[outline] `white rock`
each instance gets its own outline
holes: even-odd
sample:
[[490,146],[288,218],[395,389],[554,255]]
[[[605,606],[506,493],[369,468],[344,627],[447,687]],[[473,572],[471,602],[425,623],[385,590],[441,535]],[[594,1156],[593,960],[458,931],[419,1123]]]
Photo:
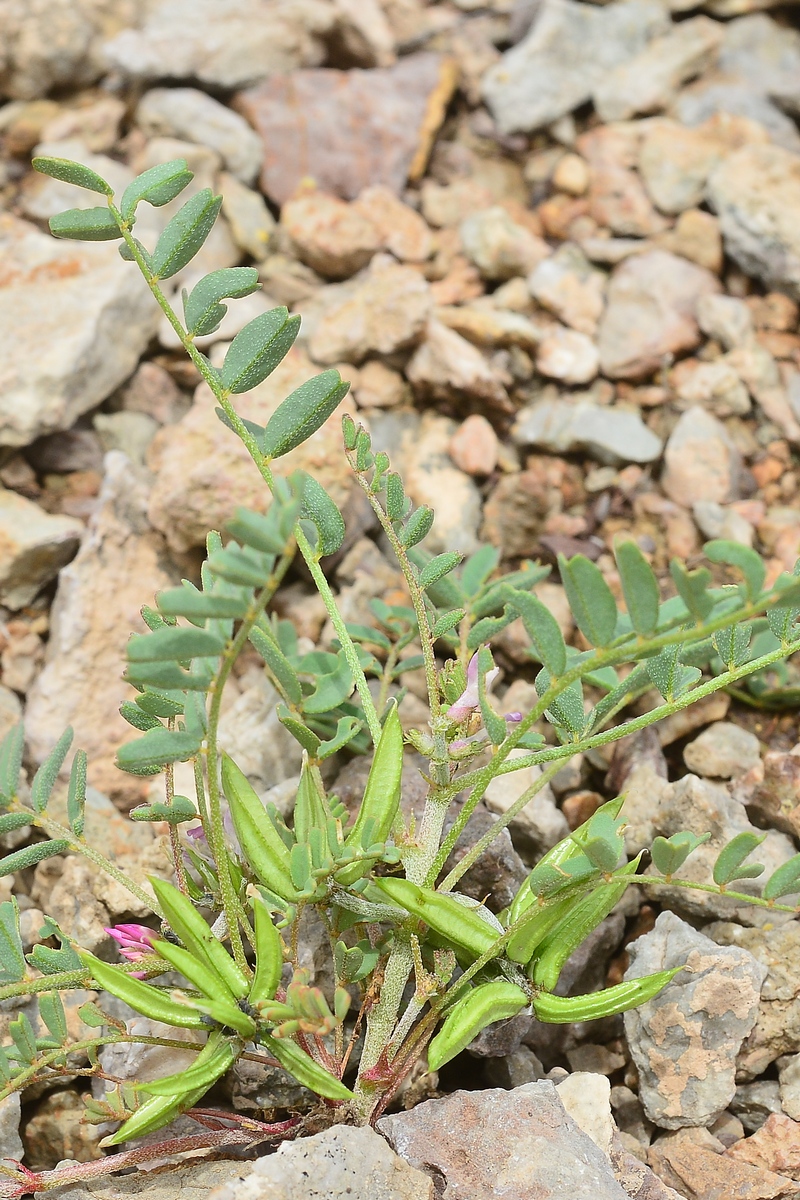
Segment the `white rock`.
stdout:
[[726,351],[750,343],[754,336],[754,327],[750,310],[744,301],[733,296],[714,294],[700,296],[696,310],[698,322],[703,332],[720,343]]
[[606,1155],[610,1154],[612,1140],[616,1129],[611,1110],[611,1085],[606,1075],[585,1071],[575,1071],[556,1084],[559,1097],[567,1112],[577,1124]]
[[229,171],[245,184],[251,184],[256,178],[263,159],[263,146],[259,136],[242,116],[205,93],[193,88],[155,88],[145,93],[136,108],[135,123],[149,136],[170,136],[204,145],[216,151]]
[[0,488],[0,601],[14,611],[30,603],[42,586],[51,580],[75,554],[84,528],[82,522],[71,517],[50,514],[15,492]]
[[576,399],[576,403],[566,399],[540,401],[520,410],[511,434],[518,444],[539,446],[555,453],[566,453],[582,448],[591,455],[606,463],[635,462],[652,462],[661,456],[662,442],[644,423],[638,414],[624,409],[595,405],[589,399]]
[[539,345],[536,360],[536,366],[540,373],[548,378],[553,378],[569,384],[578,384],[590,382],[597,375],[599,368],[599,353],[595,342],[588,336],[573,329],[567,329],[562,326],[556,326],[543,337]]

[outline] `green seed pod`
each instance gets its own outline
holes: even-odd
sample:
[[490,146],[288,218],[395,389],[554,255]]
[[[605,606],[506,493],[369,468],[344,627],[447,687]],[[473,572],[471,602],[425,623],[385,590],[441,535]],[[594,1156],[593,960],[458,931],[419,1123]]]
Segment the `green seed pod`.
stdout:
[[280,935],[273,921],[266,903],[259,897],[254,897],[253,902],[256,963],[255,974],[248,999],[251,1005],[256,1005],[273,997],[281,979],[283,964],[283,951]]
[[228,1000],[210,1000],[194,998],[189,1002],[197,1011],[205,1014],[224,1027],[235,1030],[245,1041],[253,1040],[256,1030],[256,1024],[254,1020],[237,1006],[233,1005]]
[[202,1086],[178,1098],[171,1096],[153,1096],[137,1109],[135,1113],[113,1134],[103,1139],[100,1145],[106,1147],[117,1145],[129,1140],[142,1137],[167,1125],[179,1115],[194,1106],[205,1094],[208,1089]]
[[543,941],[536,953],[533,975],[534,983],[549,990],[555,988],[562,968],[571,955],[601,921],[608,915],[624,893],[635,875],[641,858],[641,854],[618,871],[611,882],[598,884],[588,895],[571,899],[568,912]]
[[419,886],[405,879],[379,878],[374,880],[374,887],[378,889],[390,900],[424,922],[449,942],[470,952],[474,958],[480,957],[491,949],[502,935],[474,910],[466,907],[450,895]]
[[249,990],[250,982],[221,943],[214,935],[189,898],[172,884],[154,875],[150,881],[167,920],[186,948],[200,961],[205,963],[218,978],[223,989],[237,999],[244,997]]
[[[403,733],[397,708],[394,704],[385,720],[370,770],[360,808],[353,826],[345,840],[345,848],[359,853],[364,847],[364,838],[368,832],[368,845],[385,842],[390,832],[399,807],[403,759]],[[357,862],[336,873],[336,881],[346,887],[359,879],[369,870],[369,864]]]
[[258,1038],[272,1056],[302,1085],[327,1099],[340,1100],[353,1100],[353,1094],[343,1083],[329,1072],[314,1059],[293,1042],[264,1034]]
[[572,997],[559,997],[545,991],[534,997],[533,1006],[537,1020],[548,1023],[568,1023],[591,1020],[616,1014],[637,1006],[651,999],[661,991],[683,968],[679,967],[628,981],[584,996]]
[[100,988],[119,998],[143,1015],[166,1024],[180,1027],[207,1030],[208,1026],[199,1013],[187,1005],[173,1000],[160,989],[126,974],[118,967],[103,962],[88,952],[82,950],[79,956]]
[[536,950],[559,922],[567,915],[576,902],[574,895],[565,898],[552,900],[543,899],[533,907],[527,907],[523,910],[527,918],[525,924],[515,933],[506,946],[506,954],[512,961],[522,964],[529,962]]
[[245,776],[228,755],[222,755],[222,781],[236,831],[245,859],[260,881],[276,895],[291,902],[297,902],[298,893],[292,882],[289,866],[289,851],[268,816],[261,801]]
[[516,1015],[529,1004],[529,998],[521,988],[511,982],[499,980],[477,986],[455,1004],[448,1014],[440,1030],[430,1043],[428,1054],[428,1063],[431,1070],[437,1070],[467,1047],[487,1025]]
[[191,985],[211,1000],[223,998],[234,1007],[236,998],[217,973],[209,967],[207,961],[202,961],[186,949],[164,940],[156,940],[152,942],[153,950],[180,972]]
[[233,1064],[241,1051],[242,1043],[237,1039],[232,1039],[223,1035],[219,1030],[210,1035],[206,1044],[189,1067],[172,1075],[139,1085],[139,1090],[154,1095],[176,1098],[202,1088],[207,1091]]

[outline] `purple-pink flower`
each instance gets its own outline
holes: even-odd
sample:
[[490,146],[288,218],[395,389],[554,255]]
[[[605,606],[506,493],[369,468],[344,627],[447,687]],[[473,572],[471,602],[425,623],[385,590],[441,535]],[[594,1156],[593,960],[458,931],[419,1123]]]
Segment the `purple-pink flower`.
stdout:
[[152,942],[159,936],[153,930],[140,924],[129,923],[118,925],[114,927],[105,927],[105,932],[111,936],[120,946],[120,955],[133,962],[153,953]]
[[[479,682],[478,661],[478,653],[475,653],[470,660],[467,670],[467,686],[463,692],[447,711],[447,716],[452,720],[457,722],[464,721],[476,711],[480,705],[478,687]],[[496,667],[486,673],[485,684],[487,693],[499,673],[499,668]]]

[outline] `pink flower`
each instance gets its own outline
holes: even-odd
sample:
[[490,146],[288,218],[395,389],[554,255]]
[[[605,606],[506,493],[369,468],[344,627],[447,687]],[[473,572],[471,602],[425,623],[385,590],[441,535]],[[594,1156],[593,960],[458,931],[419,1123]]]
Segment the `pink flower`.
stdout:
[[152,953],[152,941],[159,936],[151,929],[139,924],[130,923],[105,928],[105,932],[109,934],[120,946],[120,955],[133,962]]
[[[470,660],[467,670],[467,685],[464,691],[447,711],[447,716],[452,720],[457,722],[464,721],[478,709],[480,704],[478,689],[478,653],[475,653]],[[495,668],[486,673],[485,684],[487,693],[499,672],[499,668]]]

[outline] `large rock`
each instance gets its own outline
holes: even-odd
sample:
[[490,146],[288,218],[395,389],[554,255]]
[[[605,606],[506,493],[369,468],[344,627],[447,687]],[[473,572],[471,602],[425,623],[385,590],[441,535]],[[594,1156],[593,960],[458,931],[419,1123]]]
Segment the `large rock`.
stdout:
[[634,379],[644,377],[658,369],[666,356],[692,349],[700,342],[700,333],[695,316],[695,309],[701,297],[721,290],[719,282],[709,271],[663,250],[653,250],[632,257],[621,264],[614,273],[609,284],[606,309],[600,323],[599,344],[602,372],[612,378]]
[[24,446],[42,434],[69,428],[80,415],[102,402],[132,371],[158,325],[158,309],[136,267],[121,262],[115,244],[60,242],[8,214],[0,214],[0,445]]
[[612,464],[655,461],[661,456],[662,440],[648,428],[636,413],[619,408],[596,405],[589,400],[578,399],[574,402],[562,397],[556,400],[541,400],[519,411],[511,434],[519,445],[532,445],[560,454],[582,450],[602,462]]
[[737,499],[741,458],[724,425],[711,413],[702,407],[694,406],[682,415],[669,437],[665,451],[665,469],[661,482],[666,495],[678,504],[688,506],[705,501],[722,504]]
[[[215,412],[215,402],[206,384],[198,386],[192,408],[178,423],[161,429],[151,446],[148,463],[157,474],[149,502],[149,518],[153,526],[164,533],[171,547],[181,552],[203,544],[209,529],[221,529],[239,504],[263,510],[269,505],[269,492],[245,447],[233,433],[224,429]],[[343,503],[349,492],[350,476],[341,446],[341,406],[310,439],[281,460],[281,474],[300,468],[312,471],[338,504]],[[263,384],[237,398],[236,409],[245,419],[264,424],[287,394],[318,372],[304,352],[295,346]]]
[[0,488],[0,602],[12,609],[19,609],[30,603],[38,592],[75,555],[83,528],[82,522],[72,517],[50,514],[15,492]]
[[383,1118],[377,1126],[397,1152],[413,1165],[425,1169],[441,1182],[442,1200],[492,1200],[514,1196],[514,1200],[555,1200],[569,1196],[571,1200],[625,1200],[626,1194],[614,1177],[609,1160],[565,1109],[552,1082],[538,1081],[511,1090],[459,1091],[440,1099],[426,1101],[410,1111]]
[[727,252],[747,274],[758,276],[768,287],[800,297],[800,156],[775,145],[752,145],[744,148],[727,158],[712,174],[708,182],[708,195],[712,206],[718,214]]
[[118,451],[107,455],[105,480],[89,530],[74,561],[62,570],[50,622],[50,638],[44,667],[29,693],[25,727],[33,761],[43,761],[67,725],[73,725],[76,743],[89,753],[89,779],[104,794],[130,802],[142,795],[143,780],[120,772],[113,763],[116,748],[136,734],[117,712],[132,690],[121,679],[125,664],[125,648],[130,632],[146,630],[139,611],[143,604],[152,602],[155,591],[176,582],[176,572],[167,564],[163,538],[149,528],[146,515],[147,486],[134,474],[127,458]]
[[104,43],[103,52],[107,65],[133,78],[197,80],[214,88],[234,88],[252,85],[277,73],[320,63],[324,57],[323,38],[331,32],[336,22],[336,9],[324,0],[283,0],[277,4],[266,0],[154,0],[145,10],[139,28],[126,28]]
[[149,135],[169,136],[202,144],[216,151],[230,172],[245,183],[252,183],[260,168],[263,155],[261,140],[240,114],[233,111],[199,90],[192,88],[155,88],[145,93],[137,107],[135,117],[137,125]]
[[736,1053],[755,1023],[766,968],[745,950],[735,947],[720,947],[669,911],[660,913],[653,930],[629,944],[630,964],[625,976],[628,980],[673,967],[685,968],[656,997],[624,1015],[627,1041],[639,1074],[639,1095],[648,1118],[664,1129],[709,1125],[727,1106],[735,1092]]
[[19,99],[36,99],[60,88],[78,88],[94,81],[103,73],[104,66],[100,52],[101,39],[134,22],[139,8],[137,0],[71,0],[66,4],[59,0],[3,0],[0,4],[0,25],[2,32],[0,43],[0,94]]
[[603,8],[567,0],[544,0],[528,35],[487,72],[483,84],[483,95],[503,133],[530,132],[549,124],[589,100],[593,90],[608,71],[638,54],[651,38],[668,30],[669,20],[665,8],[648,0],[629,0]]
[[324,364],[343,362],[359,363],[370,354],[387,355],[408,348],[418,340],[424,329],[433,307],[429,286],[418,270],[397,263],[387,255],[376,256],[354,291],[341,305],[333,307],[322,317],[310,339],[309,350],[315,361]]
[[426,53],[405,57],[392,67],[345,71],[326,69],[282,74],[238,97],[237,104],[263,138],[265,159],[261,178],[262,188],[272,201],[281,205],[292,196],[303,179],[312,177],[321,188],[351,200],[369,185],[382,184],[399,194],[408,179],[420,177],[456,82],[454,63],[438,54]]

